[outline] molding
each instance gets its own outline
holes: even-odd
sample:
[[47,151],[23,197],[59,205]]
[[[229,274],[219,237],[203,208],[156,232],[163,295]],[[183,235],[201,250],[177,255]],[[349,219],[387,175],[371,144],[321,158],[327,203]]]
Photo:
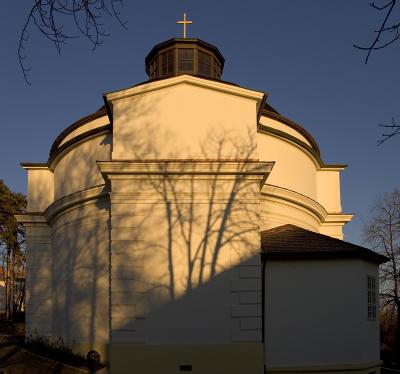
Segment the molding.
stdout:
[[125,89],[103,94],[106,103],[111,104],[116,101],[162,89],[175,86],[181,84],[187,84],[216,91],[258,101],[257,102],[257,113],[263,104],[263,100],[265,95],[263,92],[246,89],[238,86],[229,85],[219,81],[205,79],[185,74],[174,77],[162,79],[155,81],[150,81],[147,83]]
[[378,361],[373,361],[364,363],[350,364],[321,365],[304,366],[276,367],[266,367],[268,373],[309,373],[316,372],[318,373],[325,372],[356,371],[370,369],[378,367],[384,362],[380,360],[376,360]]
[[297,138],[280,130],[275,129],[259,123],[257,128],[259,133],[266,134],[282,140],[296,147],[307,155],[312,161],[317,169],[321,168],[323,164],[321,157],[315,152],[315,150],[305,143]]
[[50,157],[56,150],[64,138],[78,128],[92,121],[107,115],[107,111],[105,107],[103,105],[99,110],[93,113],[81,118],[65,129],[59,134],[53,143],[50,152]]
[[352,220],[352,218],[355,216],[352,214],[328,214],[325,220],[324,225],[328,226],[329,225],[335,225],[338,223],[346,224],[347,223]]
[[316,150],[304,142],[297,138],[280,130],[275,129],[265,125],[258,123],[258,132],[274,136],[294,145],[308,155],[312,160],[316,166],[318,170],[323,170],[340,171],[344,170],[347,166],[346,164],[325,164],[320,155]]
[[43,213],[39,212],[27,212],[26,214],[22,214],[14,215],[18,223],[29,224],[48,224],[46,218]]
[[45,210],[44,215],[49,223],[54,217],[58,215],[62,212],[72,207],[87,201],[98,199],[98,198],[108,196],[109,192],[107,189],[105,184],[97,186],[85,190],[79,191],[63,197],[59,199],[54,202]]
[[301,126],[295,122],[284,116],[279,113],[270,111],[264,107],[263,108],[262,115],[269,118],[274,119],[290,127],[298,132],[308,140],[317,154],[320,155],[320,150],[316,141],[308,131],[306,130]]
[[267,196],[283,200],[305,208],[318,217],[321,223],[325,222],[326,218],[329,215],[323,206],[313,199],[297,192],[281,187],[273,185],[267,184],[262,188],[261,195]]
[[340,225],[342,226],[352,220],[353,214],[329,214],[324,207],[314,199],[294,191],[281,187],[269,184],[265,184],[261,191],[261,195],[280,201],[289,203],[298,209],[303,208],[310,214],[317,218],[321,227],[337,226]]
[[52,152],[50,154],[48,161],[44,163],[40,163],[22,162],[19,164],[26,170],[47,170],[54,171],[55,168],[60,158],[64,156],[66,152],[84,142],[107,133],[111,131],[111,125],[105,125],[85,132],[76,136],[63,144]]
[[80,144],[84,142],[92,139],[98,136],[108,133],[111,129],[111,125],[105,125],[88,131],[78,135],[65,143],[58,148],[51,154],[47,163],[49,169],[54,170],[55,167],[60,157],[61,157],[71,148],[73,148]]
[[257,176],[261,178],[270,173],[274,165],[274,162],[260,162],[256,160],[182,160],[116,160],[114,161],[97,161],[97,164],[102,174],[112,177],[116,175],[121,175],[125,176],[132,175],[167,175],[171,174],[176,175],[242,175]]
[[39,163],[25,162],[21,162],[20,164],[24,170],[49,170],[48,165],[47,163]]

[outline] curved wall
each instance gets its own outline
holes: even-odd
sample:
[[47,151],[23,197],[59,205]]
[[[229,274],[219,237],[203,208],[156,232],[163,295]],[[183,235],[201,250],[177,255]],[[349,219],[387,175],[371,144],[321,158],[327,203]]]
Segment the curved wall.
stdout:
[[310,141],[304,136],[295,129],[290,127],[287,125],[275,119],[264,117],[266,116],[261,116],[259,122],[263,125],[268,126],[272,128],[286,133],[294,137],[303,142],[309,146],[312,147],[312,145]]
[[315,209],[316,203],[311,201],[305,204],[301,203],[301,195],[297,198],[289,199],[281,194],[279,190],[271,186],[268,186],[268,193],[262,193],[260,205],[261,217],[260,227],[261,231],[287,224],[292,224],[312,231],[319,232],[323,218],[322,216],[324,211],[322,207]]
[[67,344],[77,343],[76,350],[82,352],[87,352],[92,349],[99,351],[104,358],[106,354],[105,347],[109,339],[109,214],[110,206],[108,196],[85,202],[81,202],[56,214],[51,221],[52,229],[52,256],[53,260],[52,277],[52,311],[53,315],[52,332],[53,338],[62,337]]
[[75,192],[99,185],[105,183],[97,166],[96,161],[101,160],[110,160],[112,138],[112,134],[100,134],[76,144],[73,148],[68,148],[65,153],[59,156],[54,171],[54,201]]
[[311,155],[307,155],[307,151],[302,149],[298,146],[291,142],[273,135],[262,133],[258,133],[257,143],[260,161],[275,161],[275,165],[268,179],[268,183],[274,185],[282,187],[302,194],[312,199],[317,200],[317,188],[316,184],[317,168],[314,160]]

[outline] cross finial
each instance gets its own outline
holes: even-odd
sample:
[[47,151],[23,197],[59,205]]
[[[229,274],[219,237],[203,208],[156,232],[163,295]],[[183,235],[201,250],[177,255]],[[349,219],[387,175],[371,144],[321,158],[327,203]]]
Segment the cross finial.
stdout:
[[192,21],[187,21],[186,18],[186,13],[184,13],[183,21],[177,21],[177,24],[183,24],[183,38],[186,38],[186,25],[188,24],[192,24]]

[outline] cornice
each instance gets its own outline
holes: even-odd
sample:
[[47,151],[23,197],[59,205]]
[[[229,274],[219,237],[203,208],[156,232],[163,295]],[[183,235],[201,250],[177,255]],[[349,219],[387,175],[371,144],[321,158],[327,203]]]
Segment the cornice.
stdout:
[[336,214],[332,214],[328,213],[324,207],[315,200],[309,197],[294,191],[281,187],[269,184],[265,184],[262,189],[261,192],[262,195],[277,199],[282,200],[300,207],[304,208],[310,212],[317,217],[320,222],[322,226],[330,226],[328,225],[336,226],[339,224],[345,224],[349,222],[353,218],[354,214],[344,214],[340,213]]
[[294,145],[304,152],[314,163],[318,169],[323,170],[340,171],[344,170],[347,166],[346,164],[325,164],[320,156],[320,154],[307,144],[299,139],[291,135],[284,132],[259,123],[258,126],[258,132],[268,134],[276,137],[281,139]]
[[24,214],[13,215],[16,218],[17,222],[25,224],[47,224],[47,221],[45,216],[40,212],[28,212]]
[[97,163],[100,170],[103,174],[112,175],[145,174],[161,175],[168,174],[188,174],[211,175],[219,174],[224,175],[257,175],[262,176],[272,170],[274,162],[260,162],[257,160],[195,160],[191,159],[187,160],[126,160],[98,161]]
[[324,224],[327,225],[332,224],[336,225],[338,223],[347,223],[352,220],[352,218],[355,216],[352,214],[328,214],[325,220]]
[[54,169],[54,165],[61,156],[68,150],[78,145],[79,144],[98,136],[102,135],[111,131],[111,125],[105,125],[99,127],[80,134],[66,142],[62,146],[58,147],[51,155],[47,163],[49,169]]
[[304,208],[311,212],[319,219],[321,223],[325,221],[328,214],[324,207],[315,200],[297,192],[281,187],[269,184],[265,184],[262,189],[261,192],[262,195],[280,199]]
[[105,125],[99,127],[80,134],[66,142],[61,146],[55,149],[55,150],[50,156],[47,162],[43,163],[21,162],[20,165],[26,170],[49,170],[54,171],[55,165],[59,159],[61,157],[69,150],[84,142],[107,133],[111,131],[111,125]]
[[51,148],[49,157],[51,157],[65,137],[74,131],[78,128],[92,121],[107,115],[107,111],[105,107],[104,106],[97,111],[93,113],[81,118],[68,127],[59,134],[53,143]]
[[233,85],[223,83],[222,81],[212,80],[200,78],[196,76],[186,75],[179,75],[179,76],[157,80],[158,81],[150,81],[147,83],[118,91],[103,94],[106,103],[108,104],[131,97],[174,86],[181,84],[188,84],[217,91],[224,93],[255,100],[257,101],[257,113],[262,106],[266,93],[252,90]]
[[24,170],[48,170],[48,164],[46,163],[39,163],[25,162],[21,162],[20,164]]
[[295,122],[284,116],[279,113],[268,110],[264,106],[263,108],[262,115],[269,118],[274,119],[294,129],[302,135],[309,141],[312,146],[312,148],[316,151],[319,156],[320,154],[320,150],[316,141],[308,131],[307,131],[301,126]]
[[45,211],[44,214],[48,222],[51,222],[56,216],[70,208],[79,204],[92,200],[97,200],[98,198],[108,196],[109,192],[107,189],[105,184],[97,186],[91,188],[76,192],[61,198],[52,203]]

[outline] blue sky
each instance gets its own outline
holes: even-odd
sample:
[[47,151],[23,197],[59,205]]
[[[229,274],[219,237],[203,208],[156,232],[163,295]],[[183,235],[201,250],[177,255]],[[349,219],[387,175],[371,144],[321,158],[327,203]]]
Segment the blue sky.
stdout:
[[400,43],[372,55],[368,64],[364,64],[365,54],[354,48],[353,43],[368,44],[382,16],[368,6],[369,0],[338,1],[320,0],[257,0],[238,1],[234,0],[202,1],[177,0],[125,1],[120,16],[128,22],[126,31],[112,18],[104,18],[105,27],[110,34],[94,52],[86,39],[74,39],[64,46],[60,57],[52,45],[31,27],[29,40],[26,46],[32,86],[26,86],[18,64],[17,54],[18,40],[32,1],[19,2],[6,0],[0,13],[1,57],[0,74],[1,90],[0,177],[14,191],[26,192],[26,175],[19,165],[20,161],[45,162],[52,142],[63,129],[79,118],[96,110],[102,105],[102,93],[124,88],[146,80],[144,57],[155,44],[173,37],[181,37],[182,30],[176,23],[185,11],[194,24],[188,27],[188,37],[200,38],[217,46],[226,59],[223,79],[250,88],[267,92],[269,103],[284,115],[299,123],[313,135],[319,144],[325,163],[345,163],[350,166],[342,175],[342,206],[345,213],[355,213],[355,219],[345,227],[346,240],[361,244],[363,224],[368,220],[369,207],[379,196],[400,186],[400,136],[377,148],[376,143],[383,131],[376,124],[391,121],[392,116],[400,120],[399,95],[400,78],[398,74]]

